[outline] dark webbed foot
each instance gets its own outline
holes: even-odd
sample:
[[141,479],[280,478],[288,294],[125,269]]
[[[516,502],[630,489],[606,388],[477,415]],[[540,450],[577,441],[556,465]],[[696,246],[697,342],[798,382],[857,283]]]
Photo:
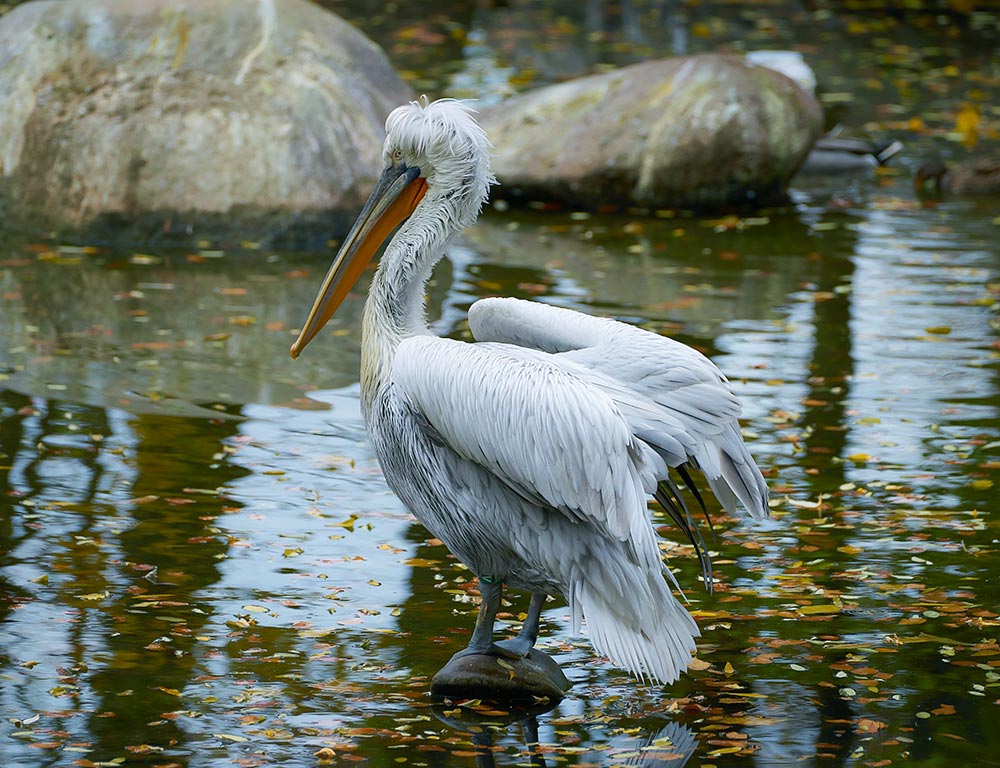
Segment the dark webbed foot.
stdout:
[[527,656],[535,645],[539,631],[541,612],[547,596],[543,593],[533,593],[530,602],[526,618],[519,633],[513,638],[493,644],[508,652],[514,658],[523,658]]
[[530,645],[523,653],[515,649],[507,647],[507,643],[513,641],[502,641],[497,643],[491,643],[481,646],[468,646],[464,649],[454,654],[450,659],[453,660],[472,655],[480,655],[495,656],[510,659],[519,659],[524,657],[530,649]]
[[507,658],[525,658],[534,646],[534,641],[519,634],[512,638],[494,643],[491,646]]
[[546,598],[544,593],[533,593],[527,616],[519,632],[513,639],[497,642],[492,641],[494,621],[500,605],[502,586],[501,581],[481,580],[479,586],[482,599],[475,628],[467,648],[456,653],[431,681],[431,693],[440,696],[456,696],[468,698],[492,698],[516,700],[560,699],[571,685],[554,660],[543,652],[532,649],[538,634],[541,610]]
[[519,633],[513,638],[497,642],[492,641],[496,613],[500,609],[503,585],[501,581],[480,579],[479,588],[482,599],[474,631],[467,648],[455,654],[452,658],[456,659],[471,655],[491,655],[511,659],[522,659],[528,655],[536,642],[539,630],[540,614],[546,598],[545,593],[533,593],[526,618]]

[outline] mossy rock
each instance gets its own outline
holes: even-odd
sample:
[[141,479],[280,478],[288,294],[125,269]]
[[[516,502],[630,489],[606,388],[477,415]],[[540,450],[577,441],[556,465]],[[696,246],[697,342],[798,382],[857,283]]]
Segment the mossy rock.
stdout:
[[554,200],[581,207],[717,208],[732,205],[768,203],[782,199],[789,180],[822,130],[822,110],[812,94],[784,75],[736,56],[710,54],[653,61],[534,90],[482,111],[481,122],[495,145],[494,172],[500,183],[493,196],[509,200]]
[[493,655],[473,654],[451,659],[431,680],[431,694],[439,697],[454,699],[479,699],[508,702],[531,702],[544,699],[554,702],[562,699],[572,684],[554,660],[542,651],[533,648],[528,655],[521,659],[508,659]]
[[180,0],[37,0],[19,5],[0,18],[0,200],[7,226],[30,231],[74,232],[102,224],[111,229],[135,227],[140,240],[171,233],[249,239],[312,221],[344,230],[363,203],[379,165],[385,115],[412,95],[379,47],[343,19],[306,0]]

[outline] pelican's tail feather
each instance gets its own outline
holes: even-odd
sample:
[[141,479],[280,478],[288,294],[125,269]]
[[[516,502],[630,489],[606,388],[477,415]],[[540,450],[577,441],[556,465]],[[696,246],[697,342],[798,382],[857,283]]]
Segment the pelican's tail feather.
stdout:
[[664,684],[673,683],[689,665],[696,647],[695,639],[700,633],[696,623],[672,593],[660,572],[645,571],[634,575],[638,579],[644,579],[645,583],[635,584],[624,600],[616,599],[591,578],[584,577],[574,581],[568,594],[576,632],[581,612],[585,619],[594,648],[614,663],[641,678]]

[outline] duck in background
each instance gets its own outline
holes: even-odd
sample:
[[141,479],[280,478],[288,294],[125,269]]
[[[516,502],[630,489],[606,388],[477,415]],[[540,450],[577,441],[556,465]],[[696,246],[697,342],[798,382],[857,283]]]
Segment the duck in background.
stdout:
[[[799,169],[800,174],[821,174],[854,173],[865,169],[884,165],[904,148],[902,143],[896,140],[878,143],[862,138],[853,138],[840,135],[841,127],[837,126],[817,140]],[[800,53],[796,51],[762,50],[748,52],[745,57],[750,64],[769,68],[782,73],[794,81],[802,88],[815,95],[817,87],[816,75]]]
[[980,156],[957,163],[947,164],[939,159],[930,160],[919,167],[914,177],[914,186],[917,194],[923,197],[940,197],[944,195],[960,195],[977,196],[1000,195],[1000,159]]
[[904,148],[902,143],[897,140],[879,143],[866,139],[840,136],[836,129],[818,138],[797,173],[810,174],[849,172],[884,165]]

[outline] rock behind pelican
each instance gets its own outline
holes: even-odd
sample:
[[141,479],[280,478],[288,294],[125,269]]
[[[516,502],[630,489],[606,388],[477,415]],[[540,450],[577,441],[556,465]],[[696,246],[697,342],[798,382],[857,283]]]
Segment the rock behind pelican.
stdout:
[[412,95],[378,46],[341,18],[306,0],[66,0],[62,2],[36,0],[15,7],[0,20],[0,203],[7,225],[32,230],[76,231],[103,224],[123,226],[139,239],[155,239],[174,232],[252,238],[276,234],[289,227],[320,223],[324,234],[345,228],[363,203],[373,175],[378,172],[385,114]]
[[735,56],[709,54],[652,61],[531,91],[483,111],[480,121],[496,147],[493,169],[501,185],[494,194],[505,199],[554,200],[585,207],[618,206],[713,208],[727,205],[767,203],[782,198],[787,183],[822,130],[822,110],[813,94],[779,72]]

